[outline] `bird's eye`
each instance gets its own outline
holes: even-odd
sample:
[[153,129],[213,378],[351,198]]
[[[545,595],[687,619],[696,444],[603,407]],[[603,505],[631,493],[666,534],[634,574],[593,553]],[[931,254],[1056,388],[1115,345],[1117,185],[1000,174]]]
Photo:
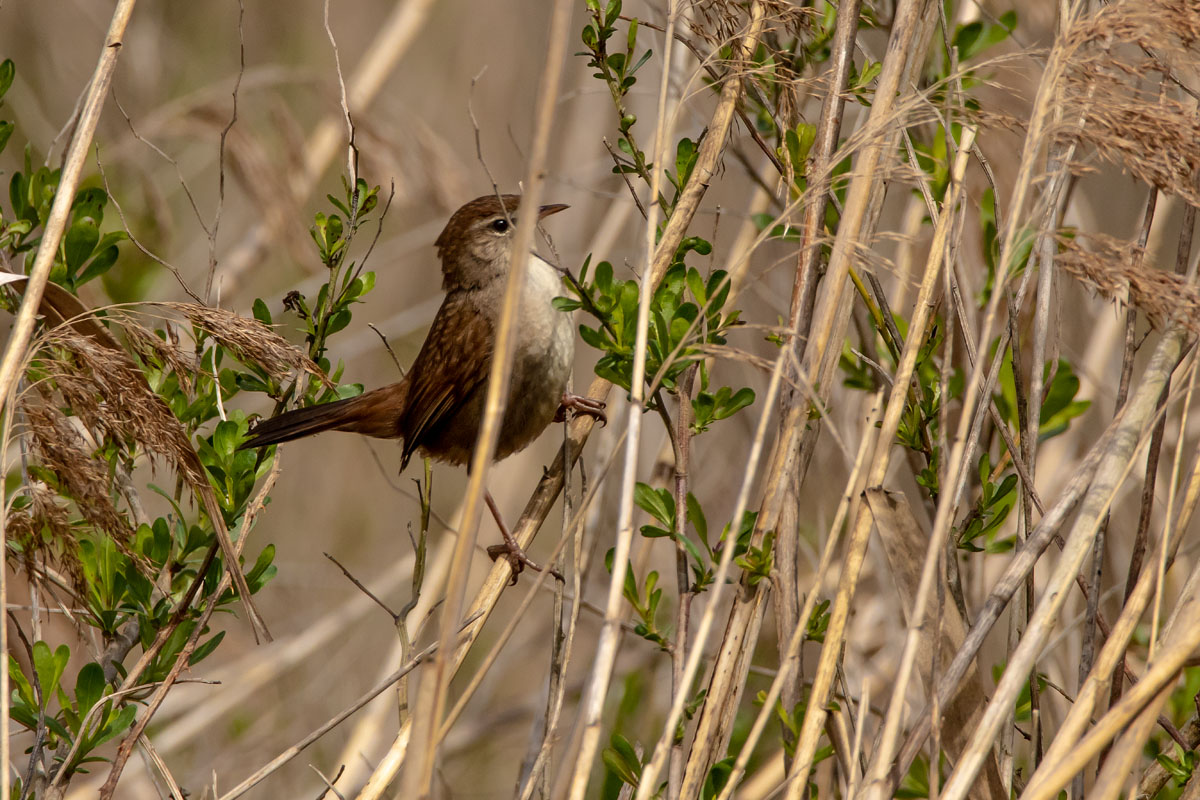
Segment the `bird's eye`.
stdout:
[[504,233],[509,229],[509,224],[507,220],[503,218],[494,220],[490,228],[499,233]]

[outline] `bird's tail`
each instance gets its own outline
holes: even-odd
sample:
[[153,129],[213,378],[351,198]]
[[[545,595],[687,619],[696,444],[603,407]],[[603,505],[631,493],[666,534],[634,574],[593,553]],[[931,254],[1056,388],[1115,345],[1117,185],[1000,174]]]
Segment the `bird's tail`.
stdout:
[[277,416],[259,421],[251,431],[251,436],[239,449],[252,449],[285,442],[331,430],[354,432],[378,438],[397,438],[399,434],[398,422],[407,392],[407,382],[377,389],[359,396],[340,400],[325,404],[296,409]]

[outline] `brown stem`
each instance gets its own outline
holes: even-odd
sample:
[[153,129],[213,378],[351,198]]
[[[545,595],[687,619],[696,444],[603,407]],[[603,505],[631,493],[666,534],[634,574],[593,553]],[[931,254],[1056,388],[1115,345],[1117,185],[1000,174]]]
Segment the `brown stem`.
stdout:
[[[687,509],[687,497],[689,489],[689,470],[693,412],[691,401],[695,378],[699,365],[693,364],[684,370],[677,381],[679,404],[675,433],[672,441],[675,457],[674,481],[676,556],[676,570],[678,601],[675,642],[672,651],[672,695],[681,691],[687,648],[691,606],[693,595],[690,586],[687,551],[680,540],[686,535]],[[668,800],[679,800],[683,774],[683,740],[673,743],[668,770]]]

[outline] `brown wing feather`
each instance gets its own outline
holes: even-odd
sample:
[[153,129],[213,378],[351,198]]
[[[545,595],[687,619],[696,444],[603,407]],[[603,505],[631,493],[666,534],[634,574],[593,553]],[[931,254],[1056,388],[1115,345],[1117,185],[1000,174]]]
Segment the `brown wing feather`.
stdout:
[[399,421],[399,428],[404,441],[402,461],[406,464],[413,452],[423,445],[436,453],[436,444],[429,439],[442,423],[448,421],[474,391],[487,380],[493,349],[492,321],[478,312],[476,306],[465,292],[451,292],[446,298],[434,319],[430,332],[408,375],[409,389],[408,401]]

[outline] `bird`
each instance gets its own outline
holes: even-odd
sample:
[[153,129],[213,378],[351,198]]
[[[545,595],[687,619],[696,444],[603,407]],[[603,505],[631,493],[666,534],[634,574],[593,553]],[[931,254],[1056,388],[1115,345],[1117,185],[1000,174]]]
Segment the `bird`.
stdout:
[[[297,409],[256,422],[241,449],[262,448],[333,430],[402,441],[401,471],[415,453],[457,466],[469,464],[482,420],[498,321],[513,258],[513,240],[521,197],[513,194],[490,194],[476,198],[456,210],[435,242],[446,294],[417,357],[401,381],[353,397]],[[562,421],[570,414],[586,414],[604,420],[603,402],[569,393],[567,386],[572,368],[575,332],[571,314],[554,308],[553,301],[562,291],[562,271],[531,252],[521,292],[509,391],[494,457],[497,462],[527,447],[553,421]],[[503,556],[512,567],[513,583],[523,568],[542,569],[527,557],[504,523],[492,496],[485,488],[485,498],[505,542],[487,549],[493,560]],[[537,207],[538,221],[569,208],[561,203]]]

